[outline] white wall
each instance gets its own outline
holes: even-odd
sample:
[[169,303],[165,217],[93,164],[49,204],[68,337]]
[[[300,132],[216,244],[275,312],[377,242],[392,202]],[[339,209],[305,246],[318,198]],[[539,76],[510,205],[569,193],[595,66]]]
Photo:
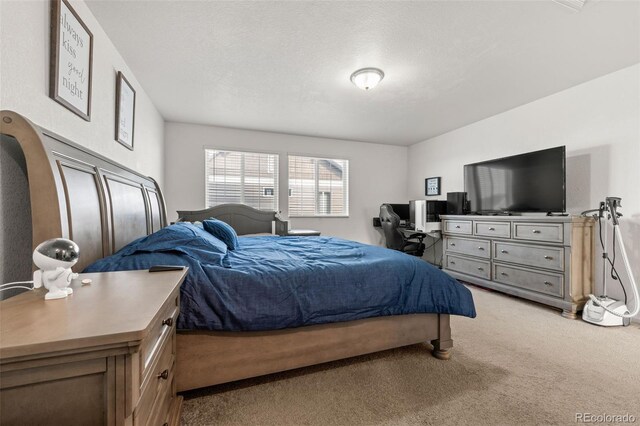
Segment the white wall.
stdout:
[[[94,36],[93,59],[92,109],[90,122],[85,121],[49,97],[49,51],[50,1],[10,1],[0,0],[0,109],[14,110],[39,125],[140,172],[154,177],[162,186],[164,167],[164,121],[101,27],[83,2],[72,0],[72,5]],[[31,263],[31,222],[29,213],[28,190],[24,173],[24,159],[4,139],[0,148],[0,177],[2,181],[0,185],[0,258],[11,260],[10,267],[0,267],[0,283],[30,279]],[[115,77],[118,70],[122,71],[136,90],[136,117],[134,151],[130,151],[114,140],[115,114]]]
[[[9,1],[1,0],[0,8],[0,109],[10,109],[22,114],[35,123],[140,172],[153,177],[162,185],[164,166],[163,150],[164,138],[164,120],[150,100],[122,58],[84,2],[76,0],[69,2],[94,35],[91,121],[87,122],[49,97],[49,68],[50,13],[51,3],[47,1]],[[114,140],[115,114],[115,81],[117,71],[122,71],[136,90],[136,116],[134,142],[134,151],[129,150]]]
[[381,234],[372,227],[372,218],[379,215],[379,206],[384,202],[398,203],[407,202],[407,148],[395,146],[235,129],[167,122],[165,130],[166,143],[165,196],[169,218],[177,219],[176,210],[205,208],[204,148],[207,147],[280,153],[280,210],[287,215],[287,180],[287,153],[344,158],[349,160],[350,188],[350,216],[346,218],[291,218],[291,228],[320,230],[323,235],[336,236],[372,244],[382,243]]
[[[462,165],[474,162],[562,145],[567,145],[567,211],[575,214],[590,208],[596,208],[600,200],[607,196],[621,196],[624,216],[621,222],[621,228],[635,276],[640,280],[640,63],[506,112],[409,147],[408,165],[409,173],[409,197],[419,197],[424,192],[424,177],[442,176],[442,193],[464,190]],[[619,285],[615,282],[609,286],[613,295],[620,297]],[[601,263],[600,256],[595,255],[598,269]],[[596,275],[599,288],[602,275]],[[624,269],[619,257],[618,270]],[[630,282],[625,274],[625,282]]]

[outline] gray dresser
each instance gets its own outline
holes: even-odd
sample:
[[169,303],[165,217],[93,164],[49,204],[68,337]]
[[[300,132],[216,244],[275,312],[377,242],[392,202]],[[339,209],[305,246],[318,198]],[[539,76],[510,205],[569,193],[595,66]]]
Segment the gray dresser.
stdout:
[[569,216],[508,216],[442,215],[443,248],[443,270],[455,278],[474,284],[563,309],[562,315],[568,318],[576,318],[576,313],[581,310],[589,294],[593,292],[594,219]]

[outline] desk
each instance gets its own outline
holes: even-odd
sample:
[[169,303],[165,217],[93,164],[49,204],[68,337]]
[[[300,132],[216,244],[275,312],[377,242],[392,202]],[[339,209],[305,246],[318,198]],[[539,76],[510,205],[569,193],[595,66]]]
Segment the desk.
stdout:
[[398,230],[406,237],[404,238],[409,238],[413,236],[417,237],[421,236],[420,237],[424,238],[430,235],[426,233],[421,231],[417,231],[412,229],[399,227]]
[[405,235],[405,237],[409,237],[413,235],[432,238],[439,239],[441,238],[441,234],[439,230],[430,231],[430,232],[417,231],[412,229],[406,228],[398,228],[399,231]]
[[[423,257],[426,261],[439,268],[442,268],[442,246],[440,249],[440,256],[438,261],[437,251],[437,247],[438,243],[442,241],[441,232],[438,230],[427,232],[417,231],[409,229],[403,228],[397,228],[407,239],[413,235],[431,238],[433,240],[431,244],[425,246],[425,253]],[[427,257],[431,248],[432,250],[432,255],[431,260]]]

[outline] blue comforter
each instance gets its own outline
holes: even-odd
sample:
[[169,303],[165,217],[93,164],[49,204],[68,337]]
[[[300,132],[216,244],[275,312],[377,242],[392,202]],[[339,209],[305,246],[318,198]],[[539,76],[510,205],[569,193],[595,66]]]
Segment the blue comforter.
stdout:
[[332,237],[280,237],[276,236],[240,237],[237,250],[227,251],[225,245],[202,229],[190,224],[176,224],[133,242],[112,256],[99,260],[84,271],[91,272],[146,269],[154,265],[186,265],[190,271],[181,289],[181,311],[178,322],[178,329],[199,329],[236,331],[280,329],[380,316],[416,313],[444,313],[476,317],[475,308],[470,291],[451,277],[420,259],[396,251]]

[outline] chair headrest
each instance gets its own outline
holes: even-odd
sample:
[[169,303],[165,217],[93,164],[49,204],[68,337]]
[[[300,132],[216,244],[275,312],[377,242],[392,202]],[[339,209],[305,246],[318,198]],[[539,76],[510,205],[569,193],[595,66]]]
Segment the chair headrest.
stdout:
[[388,204],[382,204],[380,207],[380,218],[381,222],[401,223],[400,222],[400,218],[393,210],[392,206]]

